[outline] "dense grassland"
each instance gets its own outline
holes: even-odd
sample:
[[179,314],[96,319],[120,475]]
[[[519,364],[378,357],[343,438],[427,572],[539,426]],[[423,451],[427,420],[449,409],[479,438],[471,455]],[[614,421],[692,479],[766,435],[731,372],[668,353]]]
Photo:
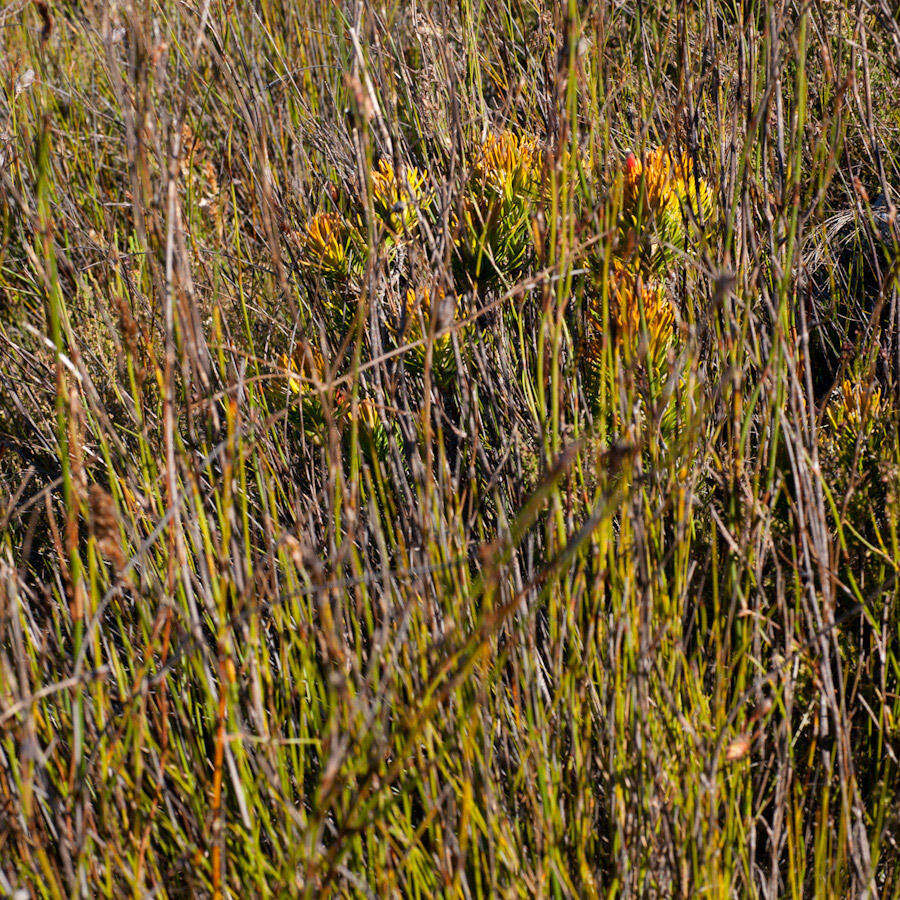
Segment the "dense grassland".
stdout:
[[836,3],[789,0],[384,0],[8,1],[0,17],[0,894],[20,896],[896,896],[900,891],[900,532],[898,229],[894,219],[900,176],[900,13],[894,0]]

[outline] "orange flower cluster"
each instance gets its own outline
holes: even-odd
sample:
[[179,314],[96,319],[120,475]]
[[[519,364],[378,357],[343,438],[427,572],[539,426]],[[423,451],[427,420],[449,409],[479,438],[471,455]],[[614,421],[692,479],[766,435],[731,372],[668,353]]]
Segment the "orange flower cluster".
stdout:
[[[675,317],[673,309],[663,285],[657,281],[645,278],[638,269],[616,262],[610,274],[609,289],[609,314],[612,331],[619,343],[632,349],[636,348],[640,339],[646,335],[648,358],[655,362],[660,361],[672,339],[675,327]],[[597,297],[589,307],[590,335],[584,346],[584,355],[592,363],[597,363],[602,342],[599,336],[603,331],[602,308]]]
[[341,214],[332,212],[318,212],[309,220],[301,231],[292,234],[300,249],[301,261],[304,265],[324,275],[338,278],[345,277],[358,272],[361,266],[362,254],[362,240],[357,231]]
[[664,145],[647,152],[642,162],[630,151],[625,161],[623,207],[627,216],[636,214],[643,198],[645,212],[658,212],[687,191],[693,178],[693,167],[691,158],[683,152],[675,157]]

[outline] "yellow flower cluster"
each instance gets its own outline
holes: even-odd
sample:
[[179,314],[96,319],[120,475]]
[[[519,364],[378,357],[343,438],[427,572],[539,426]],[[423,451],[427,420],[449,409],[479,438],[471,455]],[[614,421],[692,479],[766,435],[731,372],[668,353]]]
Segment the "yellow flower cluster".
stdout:
[[668,341],[673,332],[675,321],[672,307],[663,285],[653,280],[647,280],[637,271],[623,268],[618,272],[613,284],[611,311],[614,318],[614,325],[620,335],[626,338],[633,338],[641,333],[642,327],[646,326],[648,337],[654,349]]
[[[628,357],[634,357],[642,347],[641,352],[654,367],[661,364],[675,335],[675,315],[664,286],[656,280],[645,278],[638,268],[615,261],[609,276],[609,315],[611,330],[620,348],[625,349]],[[588,308],[589,331],[581,353],[592,368],[599,363],[602,346],[603,321],[602,306],[599,297],[594,297]]]
[[391,232],[401,234],[412,230],[417,223],[419,212],[431,203],[427,191],[427,181],[425,175],[414,166],[405,166],[399,177],[390,163],[382,158],[371,173],[373,201],[376,211]]
[[828,415],[833,427],[844,432],[854,439],[857,434],[878,421],[882,411],[882,398],[880,389],[876,386],[870,387],[858,380],[843,379],[836,396],[828,406]]
[[[442,286],[433,291],[427,285],[417,290],[408,290],[401,308],[394,309],[396,339],[403,344],[415,344],[404,357],[407,367],[415,371],[421,371],[425,363],[426,347],[420,341],[427,335],[432,315],[433,303],[437,306],[436,332],[441,332],[454,321],[457,307],[456,299],[447,295]],[[451,334],[447,332],[436,336],[432,349],[432,367],[436,375],[443,378],[455,372],[455,356]]]
[[313,270],[324,275],[334,277],[346,277],[361,271],[362,249],[361,238],[357,230],[339,213],[329,212],[318,212],[310,219],[301,231],[292,233],[300,251],[301,263]]
[[466,271],[477,280],[500,275],[512,275],[525,264],[534,247],[533,218],[541,193],[543,174],[543,156],[536,140],[505,131],[489,135],[475,154],[471,175],[462,207],[463,211],[461,221],[457,223],[457,246]]
[[647,263],[656,269],[665,265],[671,258],[674,250],[684,244],[687,223],[705,221],[712,215],[713,195],[709,184],[695,174],[691,158],[687,153],[674,154],[662,145],[650,151],[641,160],[630,152],[625,161],[623,175],[622,216],[620,227],[623,246],[629,250],[636,249],[644,256]]
[[632,152],[627,156],[624,167],[624,182],[623,209],[627,215],[636,214],[643,198],[645,211],[660,211],[674,198],[686,191],[685,185],[693,178],[693,168],[691,158],[684,152],[674,157],[666,147],[660,146],[650,151],[641,162]]
[[517,135],[510,131],[489,134],[480,149],[475,161],[474,170],[475,181],[483,186],[488,186],[509,197],[536,198],[540,191],[543,169],[543,156],[540,148],[533,138]]
[[279,358],[280,367],[287,378],[288,387],[291,392],[298,395],[304,395],[315,391],[315,384],[324,382],[326,374],[326,367],[324,359],[320,350],[311,344],[302,352],[298,351],[293,357],[283,352]]
[[[283,352],[279,358],[281,373],[285,375],[289,393],[296,395],[300,399],[308,425],[313,433],[319,432],[324,420],[319,387],[326,381],[327,367],[321,352],[316,347],[308,347],[305,352],[297,354],[293,357]],[[372,400],[365,398],[357,402],[357,415],[359,423],[371,431],[380,423],[377,408]],[[352,421],[353,410],[350,395],[345,391],[338,388],[334,390],[332,395],[334,410],[338,423],[347,420]]]
[[862,371],[853,372],[833,390],[826,407],[826,414],[818,435],[818,454],[823,482],[842,522],[851,525],[844,532],[847,542],[846,552],[859,558],[861,577],[878,579],[882,577],[870,551],[873,546],[888,547],[891,539],[887,524],[896,513],[897,489],[900,478],[895,456],[895,445],[898,423],[898,409],[891,395],[872,382],[873,372],[863,364]]

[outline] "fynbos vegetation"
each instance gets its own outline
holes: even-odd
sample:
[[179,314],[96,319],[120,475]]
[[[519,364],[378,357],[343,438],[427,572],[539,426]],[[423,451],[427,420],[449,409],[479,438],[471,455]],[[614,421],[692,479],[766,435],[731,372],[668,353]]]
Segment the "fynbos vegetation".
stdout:
[[888,0],[833,4],[772,0],[685,2],[522,0],[99,2],[45,1],[0,9],[0,791],[0,894],[15,896],[893,896],[899,892],[900,500],[898,244],[900,17]]

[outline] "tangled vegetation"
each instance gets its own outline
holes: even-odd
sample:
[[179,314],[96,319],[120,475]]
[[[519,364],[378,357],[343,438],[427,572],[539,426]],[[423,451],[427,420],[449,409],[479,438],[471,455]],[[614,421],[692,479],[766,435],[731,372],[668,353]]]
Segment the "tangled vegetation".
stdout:
[[0,9],[0,696],[0,894],[14,896],[893,896],[900,893],[900,587],[900,303],[900,171],[900,18],[889,2],[830,4],[771,0],[700,3],[394,0],[106,3],[47,0]]

